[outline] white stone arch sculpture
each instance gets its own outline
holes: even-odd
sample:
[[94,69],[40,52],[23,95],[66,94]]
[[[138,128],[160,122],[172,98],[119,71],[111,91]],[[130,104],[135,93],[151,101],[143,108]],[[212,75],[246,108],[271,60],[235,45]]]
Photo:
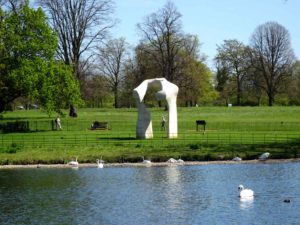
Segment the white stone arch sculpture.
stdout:
[[167,101],[169,115],[168,126],[168,138],[177,138],[178,127],[177,124],[177,106],[176,104],[179,87],[163,78],[157,78],[153,79],[149,79],[145,80],[137,87],[133,91],[133,96],[137,99],[138,117],[137,121],[136,134],[137,138],[146,139],[153,138],[152,122],[150,113],[147,109],[143,101],[146,93],[149,87],[158,87],[162,89],[155,94],[158,101],[165,100]]

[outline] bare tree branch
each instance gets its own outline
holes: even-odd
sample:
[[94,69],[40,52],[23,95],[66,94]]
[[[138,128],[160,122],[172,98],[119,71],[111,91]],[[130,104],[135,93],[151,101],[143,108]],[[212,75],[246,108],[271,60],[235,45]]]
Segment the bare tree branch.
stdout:
[[266,91],[269,99],[269,106],[272,106],[275,99],[275,96],[279,91],[285,81],[287,77],[291,76],[292,70],[292,66],[295,61],[295,56],[291,47],[289,34],[288,30],[281,25],[275,22],[268,22],[264,24],[259,26],[258,26],[252,36],[250,45],[252,49],[252,55],[251,53],[252,60],[252,64],[258,74],[262,76],[264,82],[259,85]]
[[176,58],[179,52],[184,45],[183,36],[181,29],[181,21],[180,23],[181,14],[177,10],[173,3],[168,2],[163,8],[156,13],[154,13],[147,17],[143,23],[137,25],[138,28],[143,38],[143,42],[148,46],[145,50],[155,61],[160,69],[162,77],[165,77],[171,81],[174,81],[176,78]]
[[79,64],[86,65],[94,48],[107,37],[109,30],[116,24],[111,18],[111,14],[113,13],[114,7],[112,0],[39,0],[39,2],[43,7],[47,9],[52,25],[58,34],[59,38],[59,44],[57,52],[57,57],[64,60],[66,63],[74,66],[74,73],[79,80],[82,78],[82,72]]
[[115,98],[115,107],[118,108],[119,106],[119,90],[120,86],[123,81],[124,77],[124,72],[125,62],[128,58],[127,49],[128,45],[123,37],[118,39],[114,39],[107,42],[104,47],[98,48],[98,52],[99,68],[100,74],[106,77],[111,89],[113,90]]

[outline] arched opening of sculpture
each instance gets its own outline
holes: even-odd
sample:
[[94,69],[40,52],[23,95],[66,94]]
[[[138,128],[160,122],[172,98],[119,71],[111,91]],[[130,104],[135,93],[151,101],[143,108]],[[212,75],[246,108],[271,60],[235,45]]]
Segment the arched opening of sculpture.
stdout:
[[177,122],[177,103],[178,87],[174,84],[168,81],[164,78],[156,78],[154,79],[149,79],[145,80],[137,87],[133,91],[134,96],[137,100],[138,116],[136,130],[136,137],[142,139],[146,139],[153,138],[153,134],[152,123],[151,115],[149,109],[148,111],[145,104],[143,101],[148,89],[154,86],[159,87],[161,90],[156,93],[155,96],[158,101],[166,100],[168,107],[169,118],[168,123],[168,138],[177,138],[178,127]]

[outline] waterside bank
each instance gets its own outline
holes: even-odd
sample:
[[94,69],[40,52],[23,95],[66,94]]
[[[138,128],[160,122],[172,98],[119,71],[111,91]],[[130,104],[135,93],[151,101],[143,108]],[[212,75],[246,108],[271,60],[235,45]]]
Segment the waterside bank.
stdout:
[[[279,163],[298,163],[300,162],[300,158],[294,158],[292,159],[279,159],[257,160],[244,160],[236,162],[236,161],[229,160],[221,161],[223,160],[213,161],[189,161],[182,163],[155,162],[149,163],[151,164],[141,163],[110,163],[104,164],[104,167],[144,167],[155,166],[153,167],[162,166],[189,166],[200,165],[223,164],[245,164],[266,163],[270,164]],[[78,165],[78,167],[73,167],[67,164],[39,164],[17,165],[0,165],[0,169],[6,169],[35,168],[39,169],[40,168],[90,168],[97,167],[97,163],[83,163]]]

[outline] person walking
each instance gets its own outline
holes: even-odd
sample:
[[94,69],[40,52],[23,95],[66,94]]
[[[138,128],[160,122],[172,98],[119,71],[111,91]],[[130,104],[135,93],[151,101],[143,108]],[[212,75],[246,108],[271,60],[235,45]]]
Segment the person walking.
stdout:
[[56,129],[59,130],[61,130],[62,129],[61,124],[60,118],[58,115],[55,120]]
[[162,115],[161,126],[161,130],[165,130],[165,126],[166,120],[164,116],[165,115]]

